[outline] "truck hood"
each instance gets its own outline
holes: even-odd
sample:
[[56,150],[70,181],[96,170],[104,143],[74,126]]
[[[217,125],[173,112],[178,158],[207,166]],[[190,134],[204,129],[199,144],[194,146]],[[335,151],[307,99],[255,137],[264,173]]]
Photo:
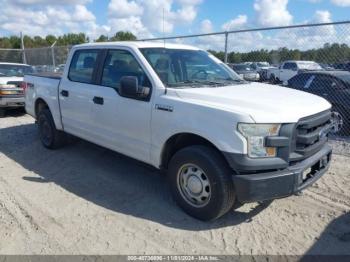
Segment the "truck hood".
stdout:
[[4,77],[0,76],[0,84],[7,84],[7,82],[12,81],[23,81],[23,77]]
[[177,89],[176,92],[180,98],[193,101],[193,102],[219,108],[236,113],[244,115],[249,115],[256,123],[292,123],[296,122],[301,118],[322,112],[331,108],[331,104],[324,99],[318,96],[284,87],[257,83],[245,84],[221,87],[190,88],[186,89]]

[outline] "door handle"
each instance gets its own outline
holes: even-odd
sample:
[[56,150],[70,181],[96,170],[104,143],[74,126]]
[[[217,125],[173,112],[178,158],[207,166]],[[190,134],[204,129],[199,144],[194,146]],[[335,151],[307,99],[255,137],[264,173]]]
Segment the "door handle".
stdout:
[[96,104],[103,105],[104,103],[104,99],[101,97],[96,97],[96,95],[93,99],[93,102]]
[[68,97],[69,96],[69,92],[67,90],[63,90],[60,92],[63,97]]

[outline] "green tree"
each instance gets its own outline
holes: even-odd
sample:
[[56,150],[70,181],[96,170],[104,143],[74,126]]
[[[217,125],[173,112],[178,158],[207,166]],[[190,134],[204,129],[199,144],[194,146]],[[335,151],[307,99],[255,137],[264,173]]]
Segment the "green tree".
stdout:
[[57,40],[56,36],[52,35],[47,35],[45,39],[48,45],[50,46]]
[[120,31],[116,33],[110,40],[111,41],[133,41],[137,40],[137,37],[133,34],[131,32],[125,31]]
[[95,40],[95,42],[108,42],[109,40],[108,36],[102,35],[100,35],[98,39]]

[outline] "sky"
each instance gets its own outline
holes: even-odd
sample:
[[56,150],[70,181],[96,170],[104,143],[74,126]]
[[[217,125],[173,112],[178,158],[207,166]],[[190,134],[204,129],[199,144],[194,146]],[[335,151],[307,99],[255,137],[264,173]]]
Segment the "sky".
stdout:
[[[48,34],[60,35],[64,33],[75,32],[85,32],[91,39],[95,39],[102,34],[111,36],[116,32],[122,30],[130,31],[140,38],[145,38],[210,32],[250,28],[288,25],[306,23],[350,20],[350,0],[0,0],[1,9],[0,18],[0,36],[18,35],[21,30],[25,34],[33,36],[37,35],[44,36]],[[209,42],[214,42],[219,39],[212,38]],[[263,37],[268,39],[269,35],[264,33]],[[255,38],[258,35],[250,35]]]

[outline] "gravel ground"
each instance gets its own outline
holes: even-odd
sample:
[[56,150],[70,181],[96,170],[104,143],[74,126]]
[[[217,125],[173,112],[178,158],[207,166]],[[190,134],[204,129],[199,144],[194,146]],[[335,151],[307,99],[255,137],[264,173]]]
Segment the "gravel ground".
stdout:
[[16,113],[0,120],[0,254],[7,254],[214,254],[273,254],[294,255],[317,254],[350,254],[350,151],[347,143],[332,141],[336,153],[330,171],[312,187],[308,189],[301,195],[273,201],[268,204],[251,204],[240,207],[214,222],[206,223],[195,220],[183,213],[171,199],[164,176],[152,168],[131,159],[89,143],[81,141],[57,151],[46,150],[39,143],[33,119],[26,115]]

